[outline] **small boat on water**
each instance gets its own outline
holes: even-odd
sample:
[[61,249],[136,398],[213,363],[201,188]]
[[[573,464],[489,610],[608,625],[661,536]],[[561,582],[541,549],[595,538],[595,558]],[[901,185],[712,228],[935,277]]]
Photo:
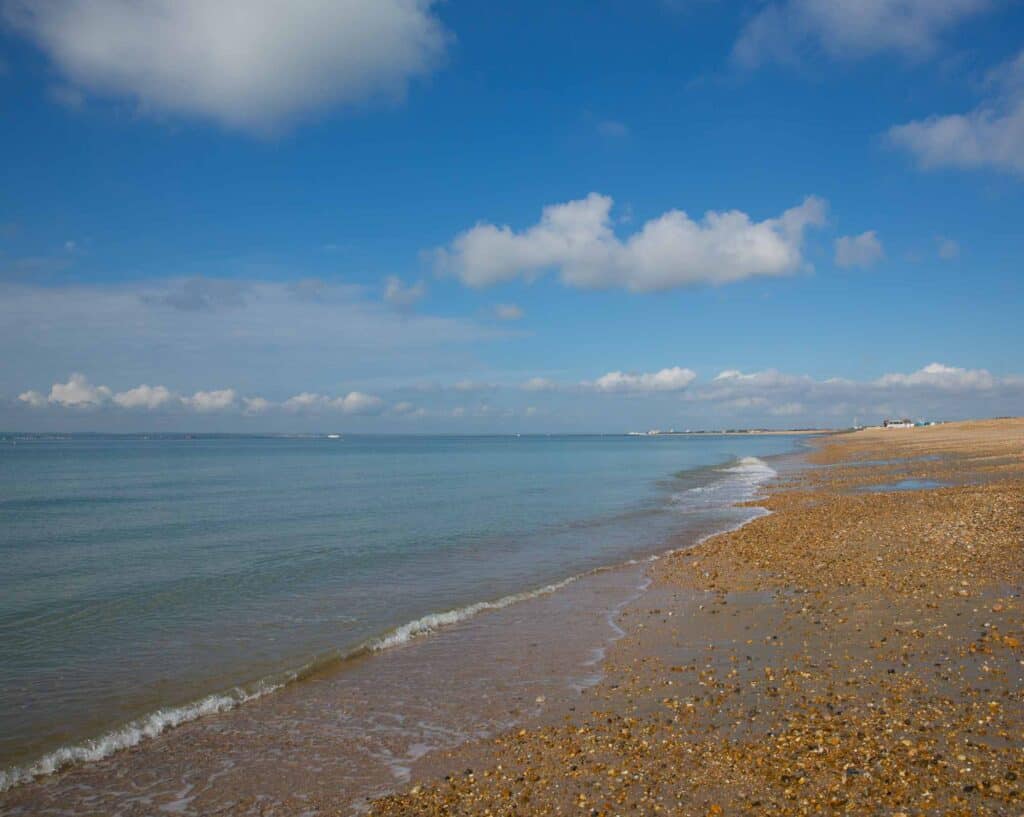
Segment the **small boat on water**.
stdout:
[[342,435],[338,434],[328,434],[327,437],[329,439],[340,439]]

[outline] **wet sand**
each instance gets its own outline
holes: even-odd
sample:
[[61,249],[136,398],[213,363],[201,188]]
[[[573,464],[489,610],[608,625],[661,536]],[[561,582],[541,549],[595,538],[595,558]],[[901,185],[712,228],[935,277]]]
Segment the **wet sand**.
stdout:
[[[413,768],[409,789],[371,804],[376,815],[741,814],[1020,815],[1024,810],[1024,482],[1024,420],[997,420],[914,429],[872,430],[818,439],[809,464],[783,472],[762,504],[773,513],[650,565],[651,588],[618,618],[625,635],[608,651],[604,679],[574,703],[523,728],[427,758]],[[909,481],[930,481],[941,486],[915,490]]]

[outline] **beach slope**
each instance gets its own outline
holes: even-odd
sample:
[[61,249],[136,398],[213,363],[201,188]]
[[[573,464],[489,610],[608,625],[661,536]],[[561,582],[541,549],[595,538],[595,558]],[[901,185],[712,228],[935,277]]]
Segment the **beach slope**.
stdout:
[[373,814],[608,815],[1020,814],[1024,806],[1024,611],[1024,420],[993,420],[914,429],[871,430],[819,439],[806,464],[783,472],[762,504],[773,513],[651,565],[652,589],[620,619],[626,635],[609,654],[606,678],[559,722],[523,729],[435,761],[411,790],[370,804]]

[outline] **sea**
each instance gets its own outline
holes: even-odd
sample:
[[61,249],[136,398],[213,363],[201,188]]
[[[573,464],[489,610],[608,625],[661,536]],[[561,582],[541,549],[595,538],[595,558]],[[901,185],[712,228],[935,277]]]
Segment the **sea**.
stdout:
[[6,814],[317,813],[327,808],[357,813],[367,797],[404,782],[417,758],[509,727],[559,694],[579,694],[600,678],[600,657],[619,634],[615,613],[644,590],[646,560],[748,520],[761,511],[736,505],[756,497],[775,474],[772,459],[798,451],[805,438],[785,435],[259,436],[187,435],[28,435],[0,434],[0,811]]

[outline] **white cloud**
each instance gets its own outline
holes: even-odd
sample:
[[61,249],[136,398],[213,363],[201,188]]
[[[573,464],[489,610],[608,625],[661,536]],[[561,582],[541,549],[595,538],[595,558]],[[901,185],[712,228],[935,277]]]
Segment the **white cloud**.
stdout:
[[987,167],[1024,175],[1024,49],[1016,57],[991,72],[986,83],[993,93],[978,106],[964,114],[938,115],[892,127],[888,133],[890,142],[914,155],[922,169],[949,167],[968,169]]
[[379,413],[383,405],[383,401],[379,397],[355,391],[348,394],[340,400],[340,407],[344,413],[356,415],[367,415]]
[[881,386],[920,386],[952,391],[985,390],[992,389],[996,384],[996,380],[986,369],[968,369],[951,367],[938,363],[933,363],[909,374],[894,373],[885,375],[876,382]]
[[790,375],[781,372],[775,369],[770,369],[752,373],[745,373],[739,370],[724,370],[714,377],[713,383],[723,385],[735,385],[739,384],[753,386],[760,388],[774,388],[793,385],[805,381],[805,377]]
[[835,243],[835,261],[837,265],[844,268],[857,267],[869,267],[876,263],[884,257],[884,249],[875,231],[871,230],[856,236],[847,236],[839,237]]
[[506,321],[516,321],[524,318],[524,312],[518,305],[512,304],[498,304],[495,308],[495,315],[498,319]]
[[145,383],[137,387],[114,395],[112,400],[119,406],[130,409],[137,408],[155,409],[167,403],[173,399],[171,392],[163,386],[151,387]]
[[960,247],[958,243],[952,239],[941,237],[936,238],[937,247],[936,251],[939,258],[943,260],[954,260],[960,257]]
[[991,0],[858,0],[854,3],[835,0],[778,0],[763,7],[744,27],[734,46],[733,59],[742,66],[754,67],[771,62],[795,62],[807,51],[820,51],[834,59],[855,59],[883,52],[894,52],[914,58],[926,57],[935,51],[942,34],[964,20],[992,6]]
[[998,377],[983,369],[965,369],[934,363],[908,373],[889,373],[872,380],[854,380],[836,377],[818,379],[805,375],[793,375],[773,369],[747,373],[736,370],[724,370],[708,384],[692,387],[683,394],[683,401],[706,405],[714,417],[719,413],[737,413],[756,422],[766,417],[801,417],[797,424],[850,422],[857,416],[863,422],[876,422],[888,415],[895,415],[938,419],[1018,413],[1024,394],[1024,378],[1012,375]]
[[73,86],[101,95],[136,99],[143,111],[166,112],[209,119],[231,128],[268,132],[330,106],[355,104],[376,96],[401,97],[410,79],[430,73],[442,57],[448,36],[432,12],[432,0],[132,0],[5,0],[3,9],[8,22],[35,41]]
[[583,384],[598,391],[607,392],[667,392],[684,390],[696,377],[696,373],[688,368],[672,367],[652,373],[626,373],[619,371],[609,372],[591,383]]
[[481,223],[457,236],[448,248],[436,252],[439,269],[456,274],[467,286],[482,287],[520,277],[531,280],[551,269],[558,269],[564,283],[573,287],[592,288],[622,287],[634,291],[653,291],[697,284],[722,284],[757,276],[790,275],[803,265],[802,247],[805,229],[824,223],[826,203],[813,196],[777,217],[757,222],[741,211],[708,211],[698,223],[680,210],[667,211],[622,241],[614,234],[611,219],[612,198],[594,193],[582,199],[544,207],[539,223],[519,233],[506,226]]
[[893,127],[889,132],[892,143],[913,153],[923,169],[950,167],[969,169],[988,167],[1024,174],[1024,98],[1009,103],[1004,111],[986,106],[980,107],[966,114],[935,116]]
[[329,402],[329,398],[323,396],[315,393],[308,392],[304,392],[287,399],[283,405],[285,409],[293,411],[300,411],[324,406]]
[[48,399],[50,403],[65,406],[95,406],[103,403],[111,398],[111,390],[104,386],[94,386],[90,384],[85,376],[79,373],[73,373],[67,383],[54,383],[51,388]]
[[402,308],[407,308],[412,306],[423,298],[427,292],[424,282],[420,281],[412,285],[405,285],[403,281],[396,276],[389,276],[386,280],[384,299],[391,305]]
[[209,412],[226,410],[235,406],[237,395],[234,389],[223,389],[211,391],[197,391],[191,397],[181,398],[184,404],[199,412]]
[[247,397],[243,398],[244,412],[250,415],[254,415],[266,413],[275,406],[272,402],[258,396],[256,397]]
[[[19,400],[33,407],[41,407],[47,403],[65,407],[99,406],[112,404],[125,409],[142,409],[153,411],[160,409],[189,408],[199,412],[210,412],[236,408],[238,396],[234,389],[195,392],[192,396],[179,396],[163,385],[153,386],[144,384],[115,394],[108,386],[93,386],[83,374],[75,373],[64,383],[54,383],[47,398],[35,391],[24,392],[19,396]],[[243,398],[246,413],[259,413],[267,410],[274,405],[261,397]]]
[[[575,423],[589,416],[613,424],[622,422],[622,404],[614,395],[644,397],[630,402],[633,418],[648,417],[651,424],[702,427],[781,425],[792,426],[848,424],[856,418],[873,423],[888,415],[944,419],[1019,413],[1024,397],[1024,375],[996,375],[983,368],[962,368],[933,362],[915,371],[888,373],[871,379],[821,378],[769,369],[748,372],[729,368],[702,382],[690,368],[674,367],[643,373],[612,371],[592,381],[558,381],[537,377],[511,389],[460,380],[461,388],[452,387],[420,392],[423,406],[399,398],[406,387],[396,386],[394,404],[364,390],[333,396],[311,391],[300,392],[282,403],[240,393],[230,388],[182,396],[164,387],[143,385],[115,393],[77,373],[63,383],[54,383],[50,397],[36,390],[22,391],[17,401],[27,409],[60,408],[68,425],[77,417],[93,429],[106,414],[120,428],[126,420],[116,409],[131,408],[151,414],[155,425],[186,421],[191,425],[200,421],[239,424],[260,414],[259,425],[287,431],[323,421],[325,416],[380,416],[383,424],[426,418],[441,422],[465,418],[467,422],[496,421],[503,418],[539,416]],[[468,405],[456,406],[449,401],[458,393],[468,400],[481,385],[495,392]],[[54,416],[48,412],[44,422],[51,424]],[[94,409],[84,415],[81,407]]]
[[283,407],[290,411],[311,411],[334,410],[351,415],[365,415],[378,414],[383,408],[383,400],[378,397],[357,391],[353,391],[342,397],[331,397],[316,393],[304,392],[290,398],[284,402]]
[[42,394],[33,390],[28,390],[18,395],[18,400],[34,408],[39,408],[45,406],[47,403],[47,398]]

